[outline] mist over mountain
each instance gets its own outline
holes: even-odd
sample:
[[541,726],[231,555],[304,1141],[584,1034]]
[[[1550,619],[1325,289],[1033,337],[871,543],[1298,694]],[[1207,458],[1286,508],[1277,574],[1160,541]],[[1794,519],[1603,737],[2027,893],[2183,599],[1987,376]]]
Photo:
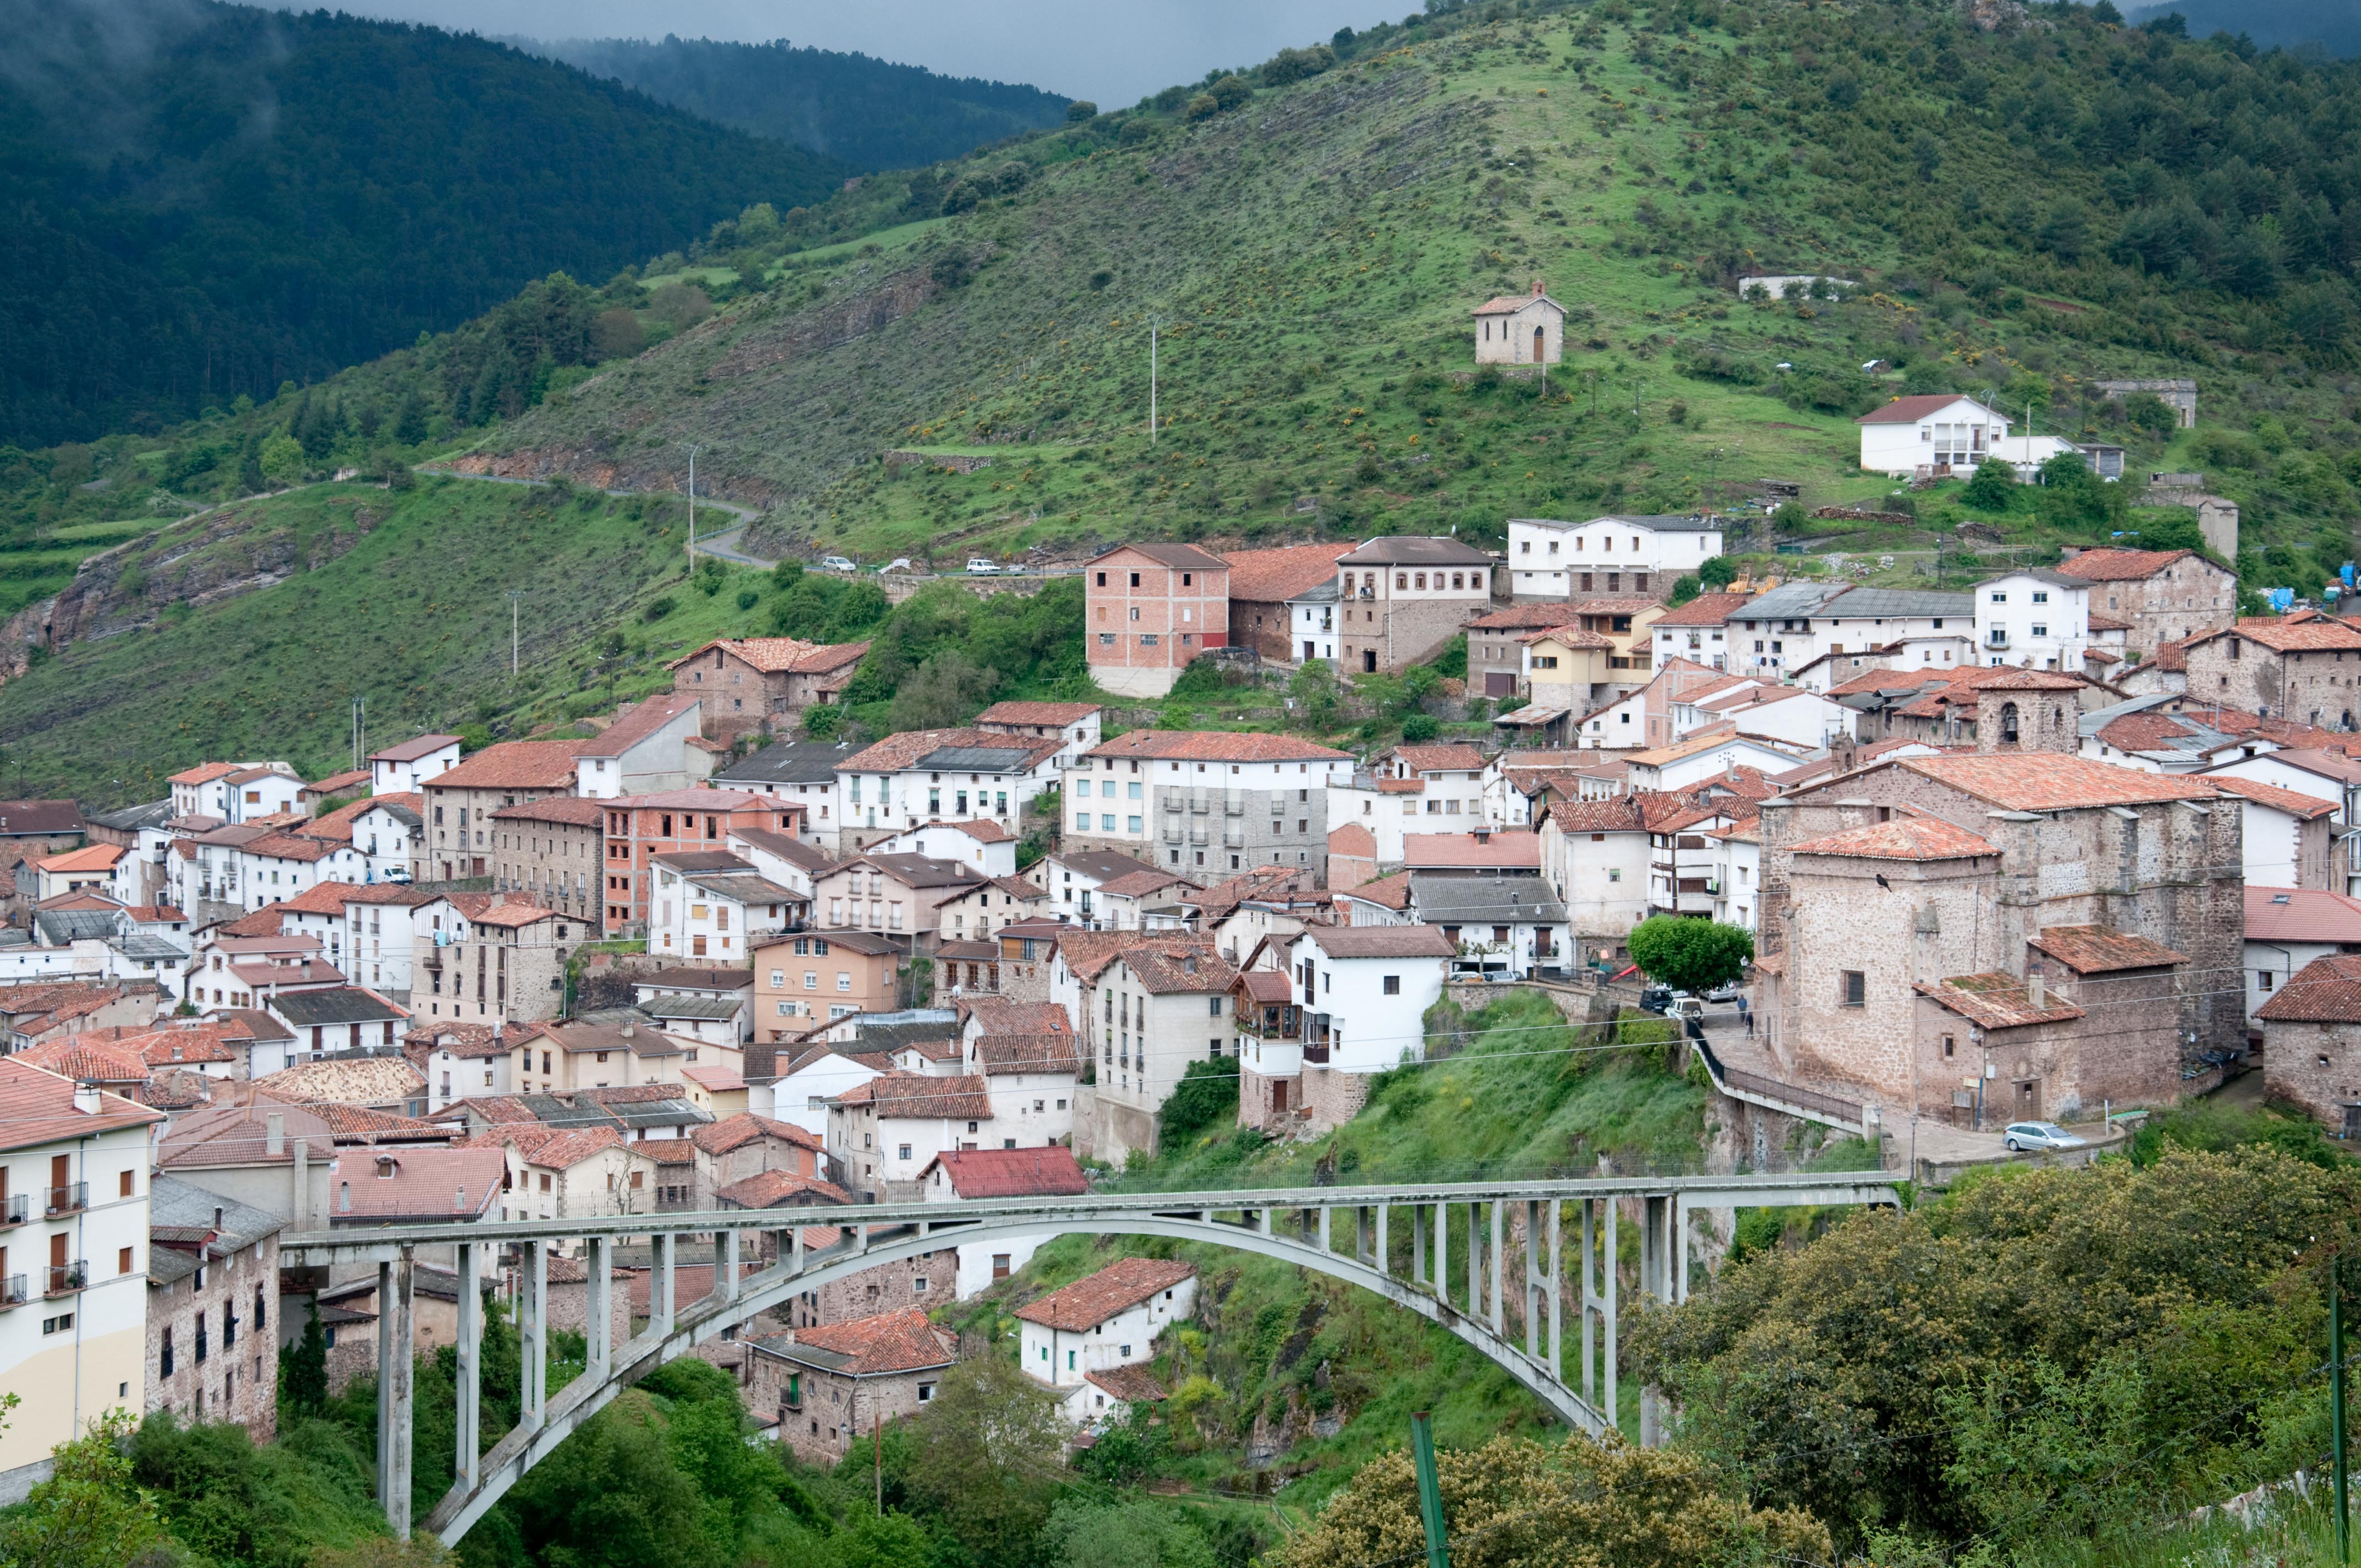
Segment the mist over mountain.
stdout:
[[2168,3],[2130,9],[2130,19],[2144,24],[2167,14],[2180,14],[2192,38],[2207,38],[2217,32],[2246,36],[2259,48],[2298,49],[2314,44],[2343,59],[2361,55],[2361,8],[2347,0],[2171,0]]
[[787,40],[745,43],[668,36],[659,41],[622,38],[513,40],[520,48],[575,65],[596,77],[615,79],[658,100],[725,126],[789,143],[867,170],[908,167],[962,156],[975,148],[1060,122],[1070,99],[1035,87],[949,75],[852,53],[795,46]]
[[631,91],[501,45],[425,27],[181,0],[0,0],[0,191],[13,234],[0,273],[0,443],[34,445],[165,423],[244,395],[268,399],[282,381],[313,379],[479,313],[553,269],[600,279],[762,201],[785,208],[821,198],[848,172],[831,159],[698,120]]

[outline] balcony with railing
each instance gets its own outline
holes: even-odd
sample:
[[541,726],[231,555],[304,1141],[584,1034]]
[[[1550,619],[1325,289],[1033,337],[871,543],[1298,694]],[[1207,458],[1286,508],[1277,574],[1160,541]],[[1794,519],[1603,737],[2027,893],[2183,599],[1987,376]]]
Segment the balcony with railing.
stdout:
[[88,1208],[88,1184],[83,1181],[45,1188],[45,1215],[51,1217],[75,1212]]
[[20,1193],[0,1198],[0,1229],[13,1228],[27,1223],[29,1216],[29,1195]]
[[45,1271],[45,1297],[53,1298],[77,1293],[86,1288],[88,1282],[88,1267],[85,1260],[75,1260],[64,1263],[49,1265]]
[[0,1277],[0,1310],[24,1304],[29,1298],[28,1281],[27,1275],[18,1274]]

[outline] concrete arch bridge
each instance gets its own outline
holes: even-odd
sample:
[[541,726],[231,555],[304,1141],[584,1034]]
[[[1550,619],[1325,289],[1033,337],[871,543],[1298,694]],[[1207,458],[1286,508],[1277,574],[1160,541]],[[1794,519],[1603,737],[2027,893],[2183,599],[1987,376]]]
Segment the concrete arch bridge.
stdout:
[[[1899,1204],[1894,1187],[1879,1174],[1644,1178],[1109,1195],[797,1210],[679,1212],[581,1220],[345,1228],[281,1238],[285,1264],[379,1269],[379,1489],[396,1534],[411,1534],[414,1271],[421,1254],[455,1255],[458,1277],[457,1451],[453,1486],[421,1525],[454,1543],[522,1476],[621,1389],[663,1365],[804,1292],[883,1263],[970,1243],[1072,1233],[1161,1237],[1213,1244],[1277,1257],[1368,1289],[1445,1328],[1494,1361],[1567,1423],[1596,1434],[1609,1429],[1617,1408],[1618,1206],[1640,1215],[1642,1296],[1674,1302],[1687,1296],[1686,1216],[1691,1210],[1752,1206]],[[520,1423],[479,1457],[481,1287],[504,1262],[514,1270],[523,1364]],[[547,1258],[559,1247],[576,1248],[588,1263],[588,1367],[553,1398],[547,1395]],[[651,1258],[650,1317],[643,1330],[620,1345],[609,1343],[611,1262],[618,1243],[647,1245]],[[712,1293],[688,1304],[674,1299],[678,1245],[686,1236],[712,1239]],[[847,1239],[822,1251],[806,1249],[802,1228],[821,1218]],[[1653,1398],[1642,1391],[1642,1441],[1655,1442],[1660,1425]],[[1522,1300],[1513,1332],[1507,1302],[1519,1292]],[[740,1260],[764,1258],[770,1266],[744,1274]]]

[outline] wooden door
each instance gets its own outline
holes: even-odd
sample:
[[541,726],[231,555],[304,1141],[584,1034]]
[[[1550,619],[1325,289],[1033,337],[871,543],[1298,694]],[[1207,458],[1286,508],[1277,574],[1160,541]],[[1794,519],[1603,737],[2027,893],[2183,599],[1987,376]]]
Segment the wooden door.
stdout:
[[1288,1109],[1288,1084],[1285,1080],[1273,1080],[1272,1089],[1273,1092],[1272,1108],[1274,1113],[1285,1113]]
[[1538,365],[1543,362],[1545,356],[1545,328],[1538,326],[1533,330],[1532,342],[1532,362]]

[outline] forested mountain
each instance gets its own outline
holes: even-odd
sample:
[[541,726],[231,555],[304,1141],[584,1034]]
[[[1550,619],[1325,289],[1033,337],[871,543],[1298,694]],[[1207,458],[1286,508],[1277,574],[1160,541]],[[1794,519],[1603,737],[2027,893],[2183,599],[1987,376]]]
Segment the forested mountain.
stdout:
[[2170,0],[2166,4],[2141,6],[2130,12],[2134,20],[2144,25],[2168,14],[2180,14],[2191,37],[2207,38],[2218,31],[2247,38],[2257,48],[2294,49],[2315,43],[2333,55],[2348,58],[2361,54],[2361,9],[2347,0]]
[[185,0],[0,0],[0,205],[9,215],[0,274],[0,441],[32,445],[169,422],[243,395],[268,399],[284,380],[309,381],[479,313],[555,269],[598,280],[754,203],[808,203],[840,183],[844,170],[818,155],[702,122],[615,84],[474,38],[319,12],[298,15]]
[[805,148],[864,170],[905,168],[962,156],[973,148],[1060,122],[1069,100],[1030,86],[946,75],[856,54],[796,47],[785,39],[756,44],[666,37],[660,41],[620,38],[515,41],[521,47],[575,65],[598,78],[609,78],[708,120]]

